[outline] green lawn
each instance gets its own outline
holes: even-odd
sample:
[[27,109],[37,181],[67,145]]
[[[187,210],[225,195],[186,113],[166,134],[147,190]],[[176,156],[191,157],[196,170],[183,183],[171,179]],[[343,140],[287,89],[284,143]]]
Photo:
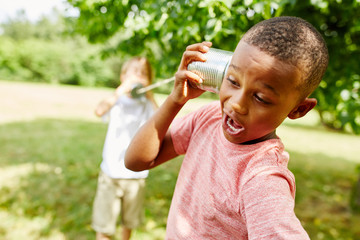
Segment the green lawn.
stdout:
[[[13,122],[0,124],[0,239],[13,240],[24,239],[28,240],[49,239],[94,239],[94,233],[90,227],[91,211],[101,157],[101,153],[106,130],[106,124],[87,120],[38,118],[34,120]],[[327,131],[318,125],[314,112],[304,119],[297,121],[286,121],[278,131],[291,155],[290,168],[295,175],[297,183],[296,213],[312,239],[341,240],[360,239],[360,215],[353,212],[349,206],[353,187],[359,174],[354,170],[360,162],[360,137]],[[164,238],[166,219],[181,159],[181,157],[152,170],[147,181],[146,220],[143,227],[135,231],[133,239],[144,239],[155,240]],[[207,101],[203,100],[192,106],[199,106]],[[163,97],[158,95],[157,99],[161,101]],[[182,114],[191,110],[190,106]]]

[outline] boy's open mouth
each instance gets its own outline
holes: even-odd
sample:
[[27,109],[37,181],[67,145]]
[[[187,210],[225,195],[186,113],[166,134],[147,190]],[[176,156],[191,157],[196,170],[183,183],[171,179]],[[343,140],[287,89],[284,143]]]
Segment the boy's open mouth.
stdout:
[[244,130],[244,127],[238,123],[233,120],[232,118],[225,114],[223,124],[224,129],[230,134],[234,135],[239,133]]

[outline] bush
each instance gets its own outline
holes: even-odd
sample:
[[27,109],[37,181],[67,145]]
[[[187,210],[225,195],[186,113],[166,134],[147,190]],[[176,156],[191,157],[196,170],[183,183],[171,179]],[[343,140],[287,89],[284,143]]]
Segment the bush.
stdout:
[[39,39],[30,39],[19,41],[15,41],[5,37],[0,37],[0,65],[2,66],[0,70],[0,79],[3,79],[34,82],[41,82],[57,84],[67,84],[87,86],[113,86],[118,83],[118,73],[119,69],[113,67],[115,59],[102,60],[98,52],[98,48],[83,41],[66,40],[60,41],[50,41]]

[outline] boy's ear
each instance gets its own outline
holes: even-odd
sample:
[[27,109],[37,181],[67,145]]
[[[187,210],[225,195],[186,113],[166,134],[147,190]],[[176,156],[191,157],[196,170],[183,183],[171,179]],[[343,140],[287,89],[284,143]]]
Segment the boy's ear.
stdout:
[[300,103],[288,114],[288,118],[293,119],[295,119],[300,118],[304,116],[312,109],[316,106],[317,102],[318,101],[314,98],[306,98],[305,100]]

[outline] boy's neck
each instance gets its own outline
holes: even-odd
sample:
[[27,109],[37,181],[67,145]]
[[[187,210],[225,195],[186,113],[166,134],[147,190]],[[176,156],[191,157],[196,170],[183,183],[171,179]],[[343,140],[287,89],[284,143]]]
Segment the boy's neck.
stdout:
[[274,131],[264,136],[257,139],[251,140],[240,144],[243,145],[249,145],[254,144],[268,140],[273,139],[278,139],[278,136],[276,134],[276,130],[274,130]]

